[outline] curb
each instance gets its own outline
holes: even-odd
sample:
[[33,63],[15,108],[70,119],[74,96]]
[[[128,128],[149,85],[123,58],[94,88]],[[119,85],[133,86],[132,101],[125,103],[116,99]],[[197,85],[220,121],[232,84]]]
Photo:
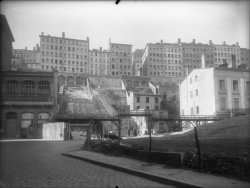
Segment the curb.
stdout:
[[68,157],[80,160],[87,162],[104,167],[127,173],[133,175],[147,179],[164,184],[168,185],[172,185],[183,188],[201,188],[203,187],[199,186],[189,183],[177,181],[177,180],[170,178],[162,177],[164,176],[155,175],[142,171],[128,168],[120,166],[118,166],[90,159],[78,156],[73,155],[66,153],[62,153],[62,155]]

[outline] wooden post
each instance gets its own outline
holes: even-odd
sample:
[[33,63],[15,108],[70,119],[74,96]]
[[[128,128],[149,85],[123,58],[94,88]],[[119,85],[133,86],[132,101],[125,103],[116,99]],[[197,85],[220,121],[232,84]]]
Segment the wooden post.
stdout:
[[70,123],[68,123],[68,139],[70,142],[70,136],[71,132],[70,127]]
[[195,125],[194,130],[196,144],[198,155],[198,169],[200,173],[201,170],[201,159],[200,146],[198,136],[197,128]]
[[120,145],[121,129],[122,124],[120,119],[119,117],[118,124],[118,145]]

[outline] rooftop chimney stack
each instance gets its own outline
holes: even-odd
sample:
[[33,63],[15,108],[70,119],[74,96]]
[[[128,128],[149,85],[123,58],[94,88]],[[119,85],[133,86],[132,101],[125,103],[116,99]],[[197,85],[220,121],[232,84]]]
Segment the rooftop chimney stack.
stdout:
[[100,47],[100,52],[102,52],[102,47]]
[[210,46],[213,45],[212,40],[209,40],[209,44]]
[[227,42],[223,41],[223,45],[226,45],[226,43]]
[[35,51],[35,47],[33,47],[33,51]]
[[233,53],[231,56],[232,66],[232,68],[237,68],[236,61],[236,57]]
[[160,43],[163,44],[163,40],[161,40]]
[[43,37],[44,33],[44,32],[42,32],[41,34]]
[[239,42],[236,42],[236,46],[239,46]]
[[192,42],[195,44],[196,42],[196,40],[194,38]]
[[25,47],[25,51],[26,50],[29,48]]
[[181,39],[179,37],[178,39],[178,44],[182,43],[181,42]]
[[65,38],[65,32],[62,32],[62,38]]

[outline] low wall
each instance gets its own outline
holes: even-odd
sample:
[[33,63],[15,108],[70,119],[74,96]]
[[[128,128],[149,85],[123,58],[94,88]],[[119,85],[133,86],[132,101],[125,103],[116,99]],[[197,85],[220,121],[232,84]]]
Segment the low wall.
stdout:
[[65,140],[65,139],[67,136],[66,131],[67,133],[66,124],[63,122],[58,122],[56,123],[44,123],[43,126],[42,135],[42,139],[57,140]]

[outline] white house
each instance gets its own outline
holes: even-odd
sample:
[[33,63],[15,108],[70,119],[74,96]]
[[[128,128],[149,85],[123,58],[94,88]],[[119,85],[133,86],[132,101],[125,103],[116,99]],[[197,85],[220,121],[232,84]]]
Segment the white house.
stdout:
[[236,110],[250,110],[250,73],[248,69],[242,69],[222,67],[211,68],[207,68],[195,69],[184,79],[180,85],[180,111],[181,115],[212,115],[216,113],[224,112],[229,111],[233,112]]

